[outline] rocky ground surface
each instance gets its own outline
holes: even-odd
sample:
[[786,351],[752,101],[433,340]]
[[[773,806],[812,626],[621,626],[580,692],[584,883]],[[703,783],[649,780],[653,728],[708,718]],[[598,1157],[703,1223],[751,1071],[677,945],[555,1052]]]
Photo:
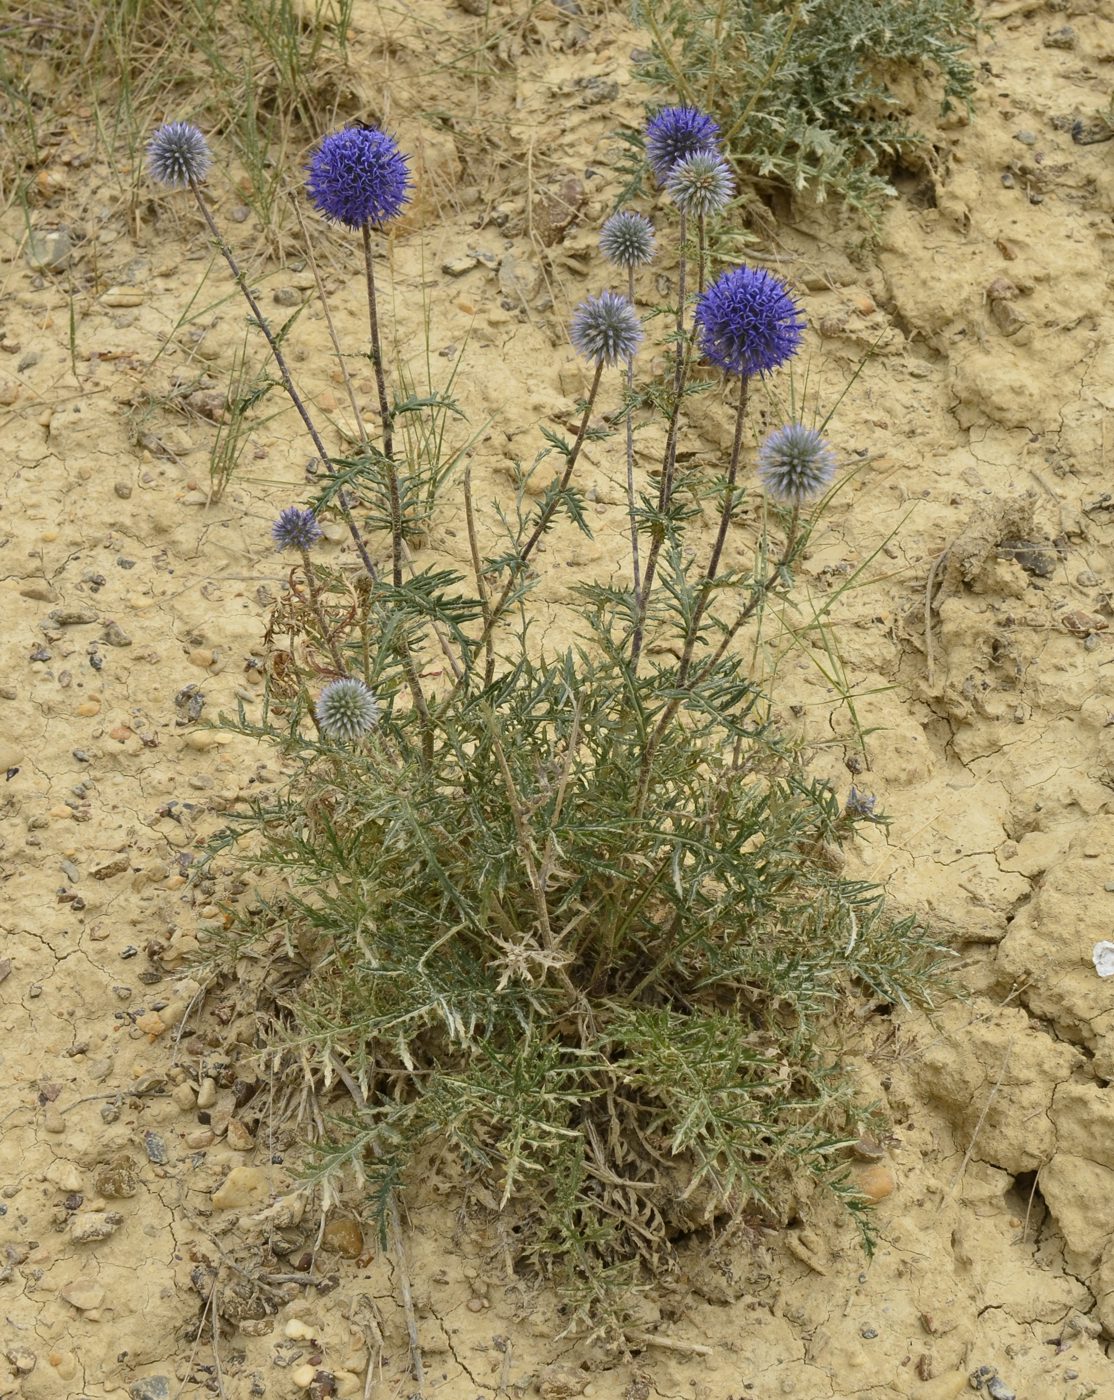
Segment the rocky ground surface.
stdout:
[[[866,1020],[854,1051],[864,1093],[888,1106],[894,1134],[854,1171],[878,1203],[879,1250],[866,1261],[845,1218],[823,1209],[782,1232],[748,1234],[712,1263],[703,1242],[682,1251],[680,1275],[644,1300],[638,1354],[622,1360],[566,1338],[551,1300],[504,1276],[494,1217],[463,1217],[436,1168],[406,1197],[408,1256],[430,1396],[820,1398],[877,1395],[1081,1400],[1114,1392],[1114,986],[1091,958],[1114,919],[1114,517],[1109,418],[1114,402],[1114,144],[1098,139],[1114,61],[1114,25],[1093,0],[990,5],[973,118],[937,130],[935,169],[905,179],[874,247],[829,211],[793,212],[753,252],[802,293],[824,390],[833,396],[872,345],[876,350],[830,425],[853,479],[824,520],[802,573],[805,607],[833,604],[836,657],[772,632],[762,656],[782,700],[818,724],[818,768],[843,787],[856,742],[845,687],[869,736],[864,784],[892,819],[852,859],[955,945],[966,993],[939,1013]],[[267,532],[278,508],[305,498],[308,450],[285,412],[256,427],[224,498],[210,501],[210,458],[244,321],[188,201],[151,193],[98,156],[88,107],[55,112],[26,189],[1,218],[0,416],[7,482],[0,521],[3,940],[0,944],[0,1395],[27,1399],[405,1395],[407,1352],[395,1267],[359,1225],[357,1195],[323,1213],[297,1180],[296,1121],[254,1057],[251,1004],[232,987],[205,996],[190,967],[202,925],[218,917],[213,876],[190,874],[230,804],[279,780],[272,755],[196,725],[241,703],[258,714],[266,618],[286,579]],[[517,433],[567,413],[582,384],[563,332],[570,306],[602,283],[595,234],[615,192],[610,131],[643,110],[629,55],[641,38],[616,11],[545,6],[500,28],[495,78],[434,70],[457,114],[453,129],[428,117],[429,53],[480,33],[473,9],[424,4],[405,17],[356,6],[352,114],[382,107],[415,157],[422,196],[391,246],[399,345],[422,344],[423,290],[435,367],[465,351],[458,389],[473,426],[491,419],[472,461],[478,499],[507,495]],[[623,546],[622,484],[604,446],[586,454],[598,533],[549,545],[538,606],[552,642],[573,634],[564,569],[608,571]],[[298,306],[313,283],[294,241],[277,260],[242,205],[232,170],[217,172],[213,207],[249,255],[267,306]],[[320,317],[307,312],[295,333],[297,368],[322,415],[343,418]],[[362,325],[342,240],[322,234],[320,252],[342,336],[359,345]],[[726,416],[711,408],[695,423],[703,453],[722,452]],[[452,524],[430,533],[429,557],[464,559]],[[497,118],[502,166],[481,138]],[[838,592],[861,564],[870,583]]]

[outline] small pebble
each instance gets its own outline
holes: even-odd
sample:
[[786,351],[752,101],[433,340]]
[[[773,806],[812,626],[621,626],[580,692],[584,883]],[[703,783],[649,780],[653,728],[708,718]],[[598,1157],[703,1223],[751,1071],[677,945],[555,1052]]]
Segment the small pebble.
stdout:
[[80,1278],[60,1289],[60,1296],[79,1311],[90,1311],[102,1307],[105,1297],[105,1289],[93,1279]]
[[184,1083],[177,1086],[172,1093],[171,1098],[176,1107],[183,1112],[189,1112],[194,1109],[196,1100],[194,1091],[191,1085]]
[[1015,133],[1014,139],[1020,143],[1027,146],[1035,146],[1038,139],[1036,134],[1027,130],[1022,130]]
[[129,1385],[129,1394],[132,1400],[171,1400],[172,1390],[172,1383],[169,1377],[160,1375],[141,1378]]
[[217,1100],[217,1089],[215,1081],[212,1077],[204,1077],[201,1081],[197,1094],[196,1104],[199,1109],[208,1109],[214,1106]]
[[125,481],[117,481],[114,486],[115,495],[119,498],[125,500],[131,497],[133,489],[131,484]]
[[306,1364],[294,1369],[291,1373],[291,1380],[294,1385],[303,1389],[307,1389],[314,1383],[317,1373],[317,1367]]
[[322,1245],[325,1250],[339,1254],[345,1258],[354,1259],[360,1257],[364,1249],[363,1235],[359,1223],[351,1217],[342,1217],[331,1218],[325,1226],[322,1238]]
[[234,1118],[229,1121],[226,1134],[227,1145],[234,1151],[243,1152],[251,1151],[255,1145],[254,1137],[248,1129],[240,1120]]
[[50,1104],[44,1111],[43,1120],[44,1131],[50,1134],[59,1135],[65,1132],[65,1121],[60,1111]]
[[70,1222],[70,1236],[74,1243],[90,1243],[103,1240],[114,1234],[124,1218],[117,1212],[81,1211],[74,1214]]
[[269,1192],[269,1185],[266,1173],[258,1167],[238,1166],[232,1168],[223,1182],[212,1194],[212,1205],[215,1210],[222,1210],[248,1207],[266,1202]]
[[1077,41],[1077,35],[1075,29],[1070,25],[1064,25],[1057,28],[1050,29],[1045,32],[1042,42],[1044,47],[1065,50],[1071,50],[1075,48]]
[[165,1142],[161,1136],[153,1131],[149,1130],[144,1133],[144,1144],[148,1160],[152,1163],[158,1165],[166,1165],[169,1160],[169,1153]]
[[31,268],[38,271],[53,270],[63,267],[69,259],[72,246],[70,235],[64,229],[46,232],[33,231],[28,238],[24,257]]

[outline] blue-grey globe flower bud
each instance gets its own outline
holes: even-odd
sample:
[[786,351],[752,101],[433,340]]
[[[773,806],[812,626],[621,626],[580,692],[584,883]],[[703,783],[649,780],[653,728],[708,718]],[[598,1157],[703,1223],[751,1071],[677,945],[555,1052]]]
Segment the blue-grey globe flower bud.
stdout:
[[600,296],[588,299],[577,307],[573,315],[570,332],[573,345],[579,353],[598,364],[610,365],[631,360],[643,338],[640,320],[627,297],[606,290]]
[[831,483],[837,469],[837,460],[834,452],[818,431],[798,423],[790,423],[770,433],[758,448],[758,475],[767,493],[775,499],[787,504],[798,505],[822,495]]
[[367,735],[378,722],[380,707],[373,693],[363,681],[357,678],[347,677],[332,682],[323,689],[315,705],[315,713],[323,735],[329,739],[342,742],[353,742]]
[[159,126],[147,145],[148,166],[152,179],[170,189],[184,189],[203,181],[213,163],[211,153],[201,132],[195,125],[184,121],[175,121]]

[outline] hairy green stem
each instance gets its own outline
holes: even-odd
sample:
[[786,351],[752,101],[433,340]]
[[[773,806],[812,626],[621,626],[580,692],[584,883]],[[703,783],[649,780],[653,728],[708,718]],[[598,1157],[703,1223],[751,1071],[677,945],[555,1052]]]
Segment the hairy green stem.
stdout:
[[485,646],[496,624],[508,605],[515,588],[516,579],[551,521],[561,495],[568,487],[578,457],[586,437],[591,414],[598,392],[604,365],[602,359],[597,365],[576,438],[568,456],[558,489],[540,513],[538,520],[526,543],[520,551],[511,577],[491,610],[476,646]]
[[365,267],[369,322],[370,352],[376,382],[385,470],[387,475],[391,521],[392,545],[392,579],[395,586],[400,587],[402,582],[403,536],[401,502],[397,470],[393,454],[393,417],[388,399],[378,321],[377,301],[370,227],[366,220],[361,227]]
[[[633,358],[627,363],[626,380],[627,396],[626,433],[626,460],[628,505],[632,558],[633,590],[634,604],[636,615],[641,611],[641,584],[638,534],[635,499],[632,404],[633,394]],[[635,292],[634,265],[628,267],[628,298],[633,307]]]

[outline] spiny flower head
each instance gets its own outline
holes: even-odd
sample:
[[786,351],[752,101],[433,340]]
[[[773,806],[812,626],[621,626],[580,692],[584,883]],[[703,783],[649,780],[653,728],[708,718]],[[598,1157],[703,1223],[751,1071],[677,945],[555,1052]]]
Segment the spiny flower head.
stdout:
[[874,817],[877,799],[875,796],[859,792],[856,786],[851,785],[845,804],[843,813],[850,818],[868,820]]
[[716,149],[720,131],[718,124],[709,116],[695,107],[677,106],[663,109],[650,120],[645,130],[645,144],[648,160],[659,181],[663,180],[675,163],[699,151]]
[[323,735],[328,739],[345,742],[352,742],[363,737],[373,729],[379,717],[379,704],[369,687],[359,678],[346,677],[332,682],[323,689],[315,705],[315,713]]
[[154,133],[147,146],[148,165],[151,176],[155,181],[172,189],[184,189],[203,180],[213,164],[212,155],[200,130],[190,122],[174,121],[160,126]]
[[727,163],[713,150],[696,152],[673,164],[665,180],[665,189],[684,214],[695,216],[717,213],[725,208],[734,193],[734,181]]
[[630,301],[625,297],[610,291],[604,291],[599,297],[589,298],[578,306],[573,315],[570,334],[574,346],[579,353],[598,364],[610,365],[631,360],[643,338],[641,323]]
[[766,492],[777,500],[794,506],[823,494],[833,479],[837,468],[835,453],[819,432],[798,422],[793,422],[771,432],[758,448],[758,475]]
[[312,510],[295,507],[287,507],[272,526],[272,536],[278,550],[293,548],[303,551],[307,550],[322,537],[323,532]]
[[631,211],[619,211],[608,218],[603,225],[600,234],[600,248],[605,257],[613,264],[628,269],[652,261],[655,253],[655,238],[652,224],[644,215]]
[[325,137],[311,158],[307,186],[310,197],[320,212],[330,219],[355,230],[366,224],[378,226],[397,217],[409,199],[412,182],[408,161],[393,138],[379,129],[367,126],[354,126],[341,129]]
[[788,360],[798,350],[803,334],[804,320],[800,309],[786,285],[766,270],[740,266],[723,274],[698,300],[695,316],[700,335],[701,350],[708,359],[728,373],[739,375],[764,375]]

